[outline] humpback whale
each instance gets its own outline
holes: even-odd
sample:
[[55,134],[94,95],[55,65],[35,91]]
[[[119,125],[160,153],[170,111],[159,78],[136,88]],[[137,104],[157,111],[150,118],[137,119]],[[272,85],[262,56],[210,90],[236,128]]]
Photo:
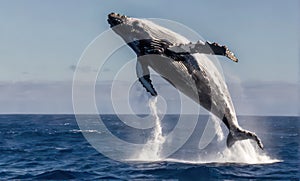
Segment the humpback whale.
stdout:
[[146,90],[153,96],[157,96],[158,94],[153,85],[150,77],[149,66],[162,77],[168,81],[174,87],[210,112],[215,115],[225,124],[229,131],[226,142],[227,147],[230,148],[236,141],[249,139],[254,140],[261,149],[263,149],[263,145],[261,141],[255,133],[245,130],[239,126],[231,98],[224,80],[219,80],[215,78],[219,72],[215,70],[211,69],[207,66],[210,62],[202,63],[205,61],[200,54],[208,54],[224,56],[235,62],[239,61],[228,48],[217,43],[205,42],[199,41],[193,44],[180,35],[166,28],[147,20],[129,17],[114,13],[110,13],[107,20],[114,32],[119,35],[136,54],[137,58],[136,71],[138,79]]

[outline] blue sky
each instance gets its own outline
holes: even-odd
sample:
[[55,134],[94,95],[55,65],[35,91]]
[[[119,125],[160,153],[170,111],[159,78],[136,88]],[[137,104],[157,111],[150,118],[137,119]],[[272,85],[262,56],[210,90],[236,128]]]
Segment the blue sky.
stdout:
[[[154,0],[150,2],[134,0],[115,1],[95,0],[86,1],[58,0],[49,1],[29,0],[25,1],[9,0],[0,0],[0,38],[1,42],[0,47],[0,82],[3,89],[0,93],[0,112],[71,112],[71,90],[70,86],[73,75],[73,68],[77,63],[82,52],[93,39],[102,32],[108,29],[107,14],[111,12],[117,12],[135,17],[148,18],[159,18],[168,19],[182,23],[194,30],[207,40],[214,41],[227,45],[234,50],[240,61],[237,65],[228,61],[222,62],[223,68],[227,74],[229,82],[247,85],[256,86],[258,90],[251,93],[250,99],[261,95],[260,85],[267,82],[280,88],[284,85],[290,85],[294,88],[283,88],[282,93],[276,93],[273,98],[291,91],[297,95],[299,84],[299,27],[300,17],[299,13],[300,7],[299,1],[295,0],[244,1],[232,0],[224,2],[218,1],[164,1]],[[277,112],[279,108],[271,109],[267,105],[260,109],[260,114]],[[35,97],[38,93],[47,95],[54,85],[58,88],[51,92],[49,100]],[[285,97],[281,97],[275,104],[285,104],[290,101]],[[292,111],[284,110],[282,114],[298,114],[295,107]],[[292,105],[297,107],[299,98],[292,98]],[[265,87],[263,93],[272,95],[272,86],[267,91]],[[40,88],[46,85],[51,88]],[[254,100],[254,104],[260,104]]]

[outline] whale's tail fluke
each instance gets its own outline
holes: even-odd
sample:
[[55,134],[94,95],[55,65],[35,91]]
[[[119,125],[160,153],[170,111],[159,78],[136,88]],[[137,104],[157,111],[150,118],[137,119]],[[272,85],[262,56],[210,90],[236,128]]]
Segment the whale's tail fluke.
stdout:
[[251,139],[255,141],[261,149],[263,149],[263,145],[261,141],[255,133],[245,130],[238,128],[239,129],[231,130],[230,129],[227,139],[227,147],[230,148],[235,142],[240,140]]

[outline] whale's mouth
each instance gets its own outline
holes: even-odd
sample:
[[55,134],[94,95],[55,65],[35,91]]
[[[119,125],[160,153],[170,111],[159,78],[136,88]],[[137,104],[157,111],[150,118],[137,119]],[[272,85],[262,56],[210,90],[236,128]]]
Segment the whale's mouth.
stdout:
[[108,19],[107,20],[111,27],[113,27],[120,24],[124,23],[127,17],[124,15],[122,15],[114,13],[110,13],[108,16]]

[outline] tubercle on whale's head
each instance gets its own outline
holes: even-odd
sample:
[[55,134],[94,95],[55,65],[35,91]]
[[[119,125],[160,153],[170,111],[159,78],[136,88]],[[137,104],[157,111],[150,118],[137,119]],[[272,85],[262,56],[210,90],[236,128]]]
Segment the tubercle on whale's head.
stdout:
[[107,20],[111,27],[111,28],[115,26],[119,25],[123,23],[125,23],[128,18],[127,16],[118,14],[111,12],[113,13],[111,13],[108,15],[108,19]]
[[126,43],[135,42],[135,40],[148,39],[150,38],[149,33],[145,30],[145,26],[140,19],[129,17],[127,16],[114,13],[110,13],[107,20],[110,25],[110,26],[115,33],[116,33],[123,38]]

